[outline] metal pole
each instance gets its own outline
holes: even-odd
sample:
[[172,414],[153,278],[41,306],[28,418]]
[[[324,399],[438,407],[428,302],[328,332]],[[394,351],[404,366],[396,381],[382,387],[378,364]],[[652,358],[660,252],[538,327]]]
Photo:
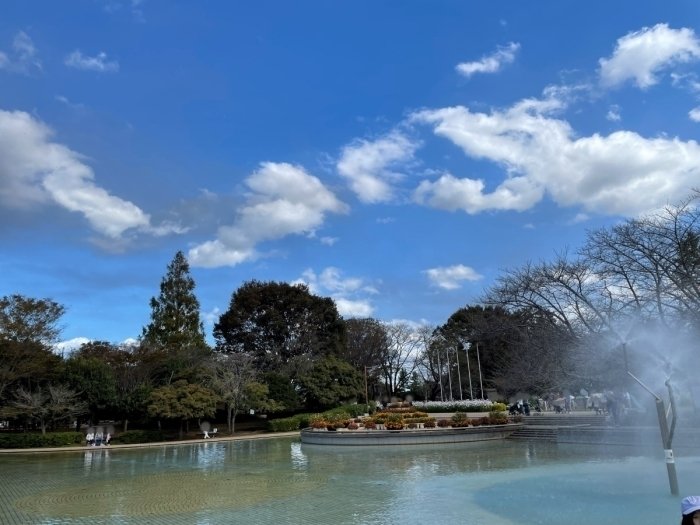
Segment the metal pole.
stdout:
[[470,371],[470,367],[468,351],[470,347],[468,345],[466,353],[467,359],[467,365],[468,371],[469,383],[470,399],[473,399],[473,393],[471,375]]
[[440,396],[441,402],[444,402],[443,386],[442,381],[442,368],[440,360],[440,356],[439,347],[438,349],[437,355],[438,361],[438,366],[439,372],[438,374],[439,378]]
[[369,410],[368,399],[368,385],[367,370],[367,366],[365,366],[364,369],[365,390],[365,393],[367,410]]
[[[655,398],[657,413],[664,450],[665,459],[671,494],[675,496],[679,495],[679,490],[674,456],[672,449],[673,430],[675,429],[675,413],[672,414],[673,420],[672,427],[669,432],[668,421],[664,404],[663,399],[655,393],[640,380],[635,376],[631,372],[627,371],[628,375],[632,378]],[[671,397],[671,407],[673,408],[675,404],[669,380],[665,383],[669,389],[669,393]]]
[[463,399],[463,392],[461,376],[461,371],[459,355],[458,351],[459,345],[455,345],[455,349],[457,365],[458,373],[458,378],[460,397],[461,402]]
[[448,380],[450,395],[450,401],[453,401],[453,391],[451,377],[451,369],[449,357],[449,347],[447,344],[446,347],[447,367],[448,373]]
[[478,342],[476,343],[477,357],[479,376],[479,378],[481,394],[481,398],[483,401],[484,397],[481,368],[480,364],[479,349],[479,344]]

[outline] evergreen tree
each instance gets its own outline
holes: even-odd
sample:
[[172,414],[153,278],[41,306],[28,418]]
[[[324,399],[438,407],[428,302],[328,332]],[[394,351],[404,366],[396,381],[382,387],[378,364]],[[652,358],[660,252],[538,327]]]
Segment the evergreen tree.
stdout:
[[195,283],[190,274],[189,265],[183,253],[179,250],[167,269],[167,273],[161,281],[159,298],[153,297],[150,302],[151,310],[151,322],[143,330],[142,338],[144,343],[158,347],[163,347],[169,350],[175,350],[183,348],[200,348],[206,346],[204,332],[199,312],[199,303],[194,293]]

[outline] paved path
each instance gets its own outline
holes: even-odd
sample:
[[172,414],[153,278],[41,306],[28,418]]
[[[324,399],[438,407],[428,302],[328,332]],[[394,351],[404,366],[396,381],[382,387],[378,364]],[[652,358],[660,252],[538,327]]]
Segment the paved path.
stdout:
[[193,439],[177,441],[172,441],[126,444],[113,444],[99,447],[85,446],[49,447],[37,448],[0,449],[0,454],[47,453],[95,450],[106,450],[127,449],[185,445],[203,443],[211,443],[244,440],[252,440],[299,436],[300,431],[293,431],[289,432],[260,432],[262,433],[245,432],[237,433],[231,436],[210,438],[208,439]]

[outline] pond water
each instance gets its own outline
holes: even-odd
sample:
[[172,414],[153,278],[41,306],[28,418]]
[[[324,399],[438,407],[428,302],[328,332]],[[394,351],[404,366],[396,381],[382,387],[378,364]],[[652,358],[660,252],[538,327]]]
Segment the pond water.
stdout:
[[[114,450],[104,448],[75,453],[0,456],[0,524],[57,524],[189,524],[208,525],[231,524],[422,524],[439,522],[492,525],[533,524],[601,525],[627,523],[655,525],[680,522],[679,497],[671,497],[663,457],[614,448],[509,441],[402,447],[336,447],[303,445],[295,438],[209,443],[146,449]],[[700,456],[680,456],[676,458],[681,495],[700,493]]]

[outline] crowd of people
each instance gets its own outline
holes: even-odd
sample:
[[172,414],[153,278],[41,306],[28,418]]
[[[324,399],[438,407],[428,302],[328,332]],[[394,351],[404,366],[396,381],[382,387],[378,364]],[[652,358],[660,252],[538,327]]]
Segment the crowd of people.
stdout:
[[97,431],[89,430],[86,435],[86,442],[87,446],[96,446],[109,445],[111,441],[112,437],[110,431],[105,434],[101,431]]

